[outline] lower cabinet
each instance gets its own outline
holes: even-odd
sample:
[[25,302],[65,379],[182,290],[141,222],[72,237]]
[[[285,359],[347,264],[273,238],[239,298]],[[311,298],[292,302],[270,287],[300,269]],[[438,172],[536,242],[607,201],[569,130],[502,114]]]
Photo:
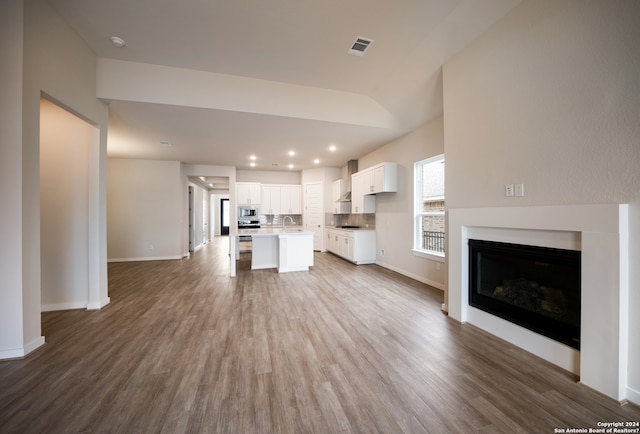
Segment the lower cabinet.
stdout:
[[357,230],[329,229],[327,232],[327,240],[326,247],[328,251],[352,262],[356,264],[368,264],[375,263],[376,257],[376,234],[374,230]]

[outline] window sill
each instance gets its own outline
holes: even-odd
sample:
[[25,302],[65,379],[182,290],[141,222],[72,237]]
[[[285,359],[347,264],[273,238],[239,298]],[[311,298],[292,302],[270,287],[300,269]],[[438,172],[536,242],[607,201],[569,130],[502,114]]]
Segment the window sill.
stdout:
[[422,250],[412,249],[412,252],[414,256],[416,256],[435,261],[443,263],[445,262],[445,254],[437,252],[429,251]]

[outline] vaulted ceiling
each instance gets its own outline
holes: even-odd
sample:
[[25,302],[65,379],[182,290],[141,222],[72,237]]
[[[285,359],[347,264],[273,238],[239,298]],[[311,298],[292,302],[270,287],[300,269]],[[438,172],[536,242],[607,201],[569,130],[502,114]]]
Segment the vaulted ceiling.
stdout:
[[[339,167],[412,130],[417,126],[442,114],[442,64],[515,6],[521,0],[341,0],[253,0],[47,0],[54,10],[83,38],[98,57],[98,96],[110,104],[108,154],[113,157],[177,160],[194,164],[229,165],[248,170],[251,154],[258,170],[286,170],[290,163],[295,170],[319,166]],[[374,40],[362,57],[346,54],[358,36]],[[111,42],[112,35],[124,39],[125,47],[117,48]]]

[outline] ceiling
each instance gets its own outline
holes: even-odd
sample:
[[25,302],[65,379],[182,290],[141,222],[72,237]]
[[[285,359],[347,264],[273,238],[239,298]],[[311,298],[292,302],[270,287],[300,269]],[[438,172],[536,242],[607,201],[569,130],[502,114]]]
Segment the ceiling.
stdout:
[[[53,9],[85,40],[99,58],[123,61],[115,64],[134,69],[140,64],[150,65],[144,83],[158,81],[168,90],[153,97],[141,97],[134,83],[123,83],[121,90],[113,85],[98,95],[109,103],[108,155],[112,157],[173,160],[194,164],[211,164],[250,169],[249,155],[255,155],[255,170],[299,170],[317,166],[340,167],[403,135],[419,125],[442,114],[442,64],[515,6],[521,0],[352,0],[346,1],[254,0],[47,0]],[[348,55],[347,51],[359,35],[374,41],[363,56]],[[191,99],[180,97],[181,89],[187,89],[194,76],[200,86]],[[110,37],[118,36],[127,43],[123,48],[113,47]],[[98,75],[108,77],[108,69],[99,69]],[[119,81],[128,81],[124,72]],[[173,79],[161,78],[168,72]]]

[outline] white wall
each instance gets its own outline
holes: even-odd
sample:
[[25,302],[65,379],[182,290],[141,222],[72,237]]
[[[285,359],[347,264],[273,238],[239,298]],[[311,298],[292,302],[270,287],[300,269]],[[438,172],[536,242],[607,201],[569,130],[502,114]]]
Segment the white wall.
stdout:
[[281,184],[300,185],[301,173],[298,171],[264,171],[242,170],[237,170],[237,182],[257,182],[265,184]]
[[181,241],[183,196],[187,196],[187,190],[182,188],[180,162],[164,161],[121,159],[109,158],[108,163],[108,253],[109,261],[123,261],[165,259],[178,259],[182,257]]
[[[640,40],[640,2],[634,1],[526,0],[445,65],[443,69],[447,208],[462,208],[540,205],[630,203],[630,273],[629,394],[634,402],[640,402],[640,370],[632,368],[640,365],[640,318],[632,313],[640,311],[640,248],[632,241],[640,239],[640,124],[637,119],[640,108],[640,53],[637,47]],[[525,183],[525,197],[510,198],[504,197],[504,184]]]
[[[2,175],[10,177],[11,192],[2,192],[0,207],[3,211],[3,225],[7,233],[2,233],[2,256],[8,255],[9,272],[1,274],[0,311],[2,316],[0,331],[0,358],[22,356],[43,343],[40,326],[41,293],[40,254],[40,213],[39,148],[40,96],[44,93],[70,111],[100,126],[100,147],[92,151],[89,172],[89,186],[90,190],[88,250],[90,308],[98,308],[108,303],[106,261],[106,141],[107,107],[96,98],[96,59],[94,54],[78,36],[41,0],[27,1],[13,0],[2,2],[0,16],[3,37],[1,42],[3,79],[0,88],[2,92],[2,140],[7,140],[2,145]],[[4,316],[5,305],[10,313]]]
[[84,308],[89,304],[89,246],[87,241],[89,230],[89,173],[91,150],[99,147],[99,129],[50,102],[42,98],[41,106],[40,141],[41,229],[40,233],[41,259],[41,302],[43,311]]
[[[23,53],[23,9],[21,1],[2,1],[0,5],[0,75],[0,152],[0,229],[0,316],[0,358],[19,356],[30,343],[35,341],[40,344],[39,316],[33,312],[35,307],[39,308],[39,300],[36,306],[29,306],[27,313],[22,301],[23,285],[22,271],[23,257],[22,224],[22,140],[22,95],[23,79],[22,75]],[[25,313],[31,317],[23,322]]]
[[[445,281],[445,264],[416,256],[412,253],[413,243],[414,212],[413,207],[413,166],[415,162],[434,156],[442,154],[444,150],[443,123],[441,117],[422,126],[408,134],[359,159],[358,168],[362,170],[382,162],[398,162],[398,193],[385,193],[376,195],[377,258],[376,263],[443,290]],[[379,256],[380,249],[385,249],[385,256]]]

